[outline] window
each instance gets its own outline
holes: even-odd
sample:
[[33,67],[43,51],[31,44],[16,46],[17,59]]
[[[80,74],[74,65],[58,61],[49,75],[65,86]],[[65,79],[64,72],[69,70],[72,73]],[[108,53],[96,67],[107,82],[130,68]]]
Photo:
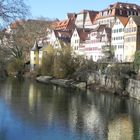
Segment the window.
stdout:
[[117,45],[114,45],[114,49],[117,49]]
[[121,29],[120,27],[119,32],[122,32],[122,28]]
[[122,55],[120,55],[120,61],[122,61]]
[[122,10],[120,10],[120,15],[122,15]]
[[137,29],[135,26],[133,31],[136,32],[136,28]]
[[127,11],[127,16],[129,16],[129,11]]
[[43,55],[47,55],[47,51],[45,51],[44,50]]
[[118,45],[118,49],[122,49],[123,47],[123,45]]

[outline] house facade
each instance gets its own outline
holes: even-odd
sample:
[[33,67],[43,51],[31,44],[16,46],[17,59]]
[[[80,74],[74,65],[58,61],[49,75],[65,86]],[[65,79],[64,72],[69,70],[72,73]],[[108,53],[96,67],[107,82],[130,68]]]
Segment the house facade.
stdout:
[[131,16],[131,18],[130,16],[127,24],[124,30],[124,58],[126,62],[133,62],[134,60],[135,52],[140,49],[140,17],[138,16]]
[[79,52],[80,40],[80,35],[79,37],[78,29],[76,27],[72,35],[71,40],[71,46],[73,50],[77,53]]
[[90,29],[76,28],[75,29],[71,37],[71,46],[74,52],[79,55],[85,55],[84,51],[85,51],[84,47],[85,49],[85,43],[86,45],[85,40],[87,39],[90,32]]
[[90,38],[85,41],[85,53],[88,59],[91,59],[96,62],[97,61],[101,59],[103,56],[104,58],[103,49],[101,49],[105,46],[107,46],[111,44],[111,29],[106,26],[108,25],[101,25],[96,28],[97,29],[91,30],[89,37]]
[[128,18],[126,17],[116,17],[116,21],[112,28],[112,37],[111,41],[112,39],[111,43],[114,53],[114,55],[115,59],[119,62],[123,62],[124,60],[124,29],[128,21]]

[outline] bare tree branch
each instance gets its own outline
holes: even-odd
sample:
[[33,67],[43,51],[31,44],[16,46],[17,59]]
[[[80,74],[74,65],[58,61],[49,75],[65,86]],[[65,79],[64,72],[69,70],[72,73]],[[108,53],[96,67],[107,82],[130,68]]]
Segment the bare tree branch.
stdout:
[[0,19],[5,22],[11,22],[12,20],[19,19],[25,19],[26,17],[29,13],[29,8],[24,2],[24,0],[0,0]]

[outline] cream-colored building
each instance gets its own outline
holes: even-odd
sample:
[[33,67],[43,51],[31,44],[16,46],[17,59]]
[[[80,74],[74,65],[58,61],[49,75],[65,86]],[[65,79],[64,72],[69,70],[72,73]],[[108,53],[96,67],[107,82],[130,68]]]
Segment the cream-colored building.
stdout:
[[127,24],[124,30],[124,61],[127,62],[133,62],[134,60],[135,52],[138,50],[140,50],[140,17],[138,16],[131,16],[131,18],[130,16]]

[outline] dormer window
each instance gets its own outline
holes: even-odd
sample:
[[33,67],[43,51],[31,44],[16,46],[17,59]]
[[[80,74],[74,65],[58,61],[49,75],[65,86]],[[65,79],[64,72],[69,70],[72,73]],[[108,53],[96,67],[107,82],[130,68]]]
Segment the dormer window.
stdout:
[[126,6],[128,10],[129,8],[130,10],[130,6],[129,5]]
[[127,11],[127,16],[129,16],[129,11]]
[[110,13],[109,9],[107,12],[108,16]]
[[137,10],[137,7],[135,6],[133,6],[133,9]]
[[103,12],[101,12],[102,17],[103,16]]

